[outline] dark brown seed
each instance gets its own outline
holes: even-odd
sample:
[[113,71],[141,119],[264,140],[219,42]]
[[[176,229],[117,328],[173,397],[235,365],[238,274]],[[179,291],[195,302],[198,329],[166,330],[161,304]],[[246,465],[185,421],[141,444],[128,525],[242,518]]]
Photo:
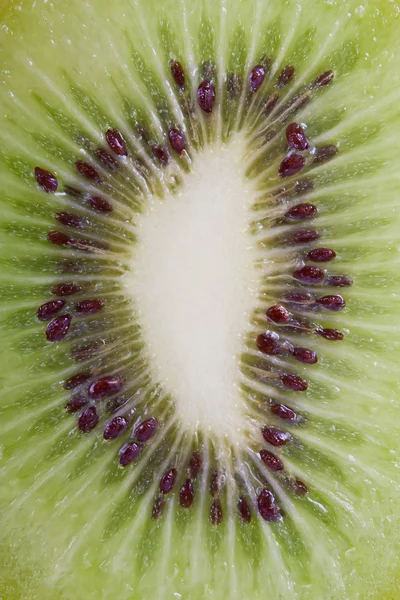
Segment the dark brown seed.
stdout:
[[344,336],[344,334],[337,330],[328,328],[325,328],[321,329],[317,329],[315,330],[315,334],[319,335],[330,341],[338,341],[343,340]]
[[73,238],[61,232],[57,231],[50,231],[47,235],[47,240],[53,244],[58,245],[64,246],[69,245],[73,242]]
[[286,432],[271,426],[267,426],[262,429],[262,434],[265,440],[273,446],[276,447],[281,447],[285,445],[289,440],[291,438],[290,434]]
[[125,141],[120,132],[116,129],[107,129],[105,136],[106,140],[109,146],[114,153],[119,156],[126,156],[128,153]]
[[316,165],[327,161],[334,157],[338,152],[338,147],[332,144],[317,148],[316,149],[316,153],[313,161]]
[[279,100],[279,96],[276,92],[272,94],[271,94],[267,100],[264,105],[264,114],[268,115],[269,114],[270,114],[277,104]]
[[169,131],[168,135],[171,146],[177,153],[181,153],[185,148],[186,144],[184,135],[177,129],[174,128]]
[[328,70],[316,78],[310,86],[311,89],[319,88],[328,85],[332,82],[334,78],[334,74],[332,70]]
[[96,169],[89,164],[81,160],[78,160],[75,164],[76,167],[79,173],[84,177],[89,180],[99,183],[101,180],[100,176]]
[[272,493],[268,489],[264,488],[258,496],[257,501],[258,509],[261,517],[265,520],[269,522],[274,522],[279,518],[280,514],[279,510],[277,506],[275,498]]
[[291,220],[299,220],[311,218],[316,215],[318,211],[316,206],[312,204],[306,203],[302,203],[294,206],[285,213],[285,218]]
[[269,308],[266,312],[266,316],[272,321],[276,323],[287,323],[290,319],[290,313],[284,307],[279,305],[276,305]]
[[73,375],[64,382],[64,389],[73,389],[81,385],[87,381],[90,377],[90,373],[88,372],[84,372]]
[[153,506],[152,513],[152,518],[154,519],[158,519],[162,514],[164,510],[165,506],[165,499],[162,497],[158,497],[155,501]]
[[163,167],[167,165],[169,160],[169,152],[167,147],[165,146],[154,146],[152,149],[154,157],[157,159],[161,166],[163,166]]
[[76,413],[88,403],[88,399],[83,396],[79,395],[74,395],[68,402],[65,407],[68,413]]
[[46,321],[49,320],[62,309],[65,304],[65,300],[52,300],[45,303],[38,308],[36,312],[37,318],[42,321]]
[[89,386],[88,391],[89,396],[95,400],[110,396],[121,390],[123,383],[122,378],[118,376],[105,376],[96,380]]
[[312,229],[301,229],[292,234],[289,238],[289,242],[296,244],[304,244],[312,242],[320,238],[320,234],[316,230]]
[[175,82],[181,90],[182,89],[184,88],[185,80],[185,76],[183,68],[180,62],[173,60],[172,59],[170,63],[171,73]]
[[98,299],[92,299],[88,300],[83,300],[79,302],[75,305],[75,311],[80,314],[92,314],[97,312],[102,309],[104,305],[102,301]]
[[96,341],[89,344],[86,344],[72,348],[71,353],[74,360],[78,362],[84,361],[89,359],[96,355],[100,349],[100,348],[104,346],[104,341]]
[[277,355],[281,353],[282,349],[278,341],[279,340],[279,336],[271,334],[263,333],[259,334],[256,341],[258,349],[265,354],[270,355]]
[[121,435],[125,432],[128,426],[128,421],[124,417],[120,416],[114,416],[111,420],[107,422],[104,429],[103,436],[105,440],[110,440],[115,439]]
[[138,444],[134,443],[129,443],[124,445],[121,449],[119,453],[119,464],[122,466],[126,466],[138,458],[141,452],[141,448]]
[[41,188],[47,193],[53,193],[57,190],[58,186],[58,182],[55,176],[50,172],[39,167],[35,167],[34,173],[36,181]]
[[52,294],[58,296],[68,296],[73,295],[77,293],[83,289],[79,285],[72,283],[63,283],[61,284],[57,284],[53,286],[52,285],[51,292]]
[[271,405],[271,411],[277,416],[285,420],[289,420],[293,421],[297,419],[297,416],[295,412],[289,407],[283,404],[277,403],[275,403]]
[[293,277],[299,281],[310,284],[319,284],[323,282],[325,275],[323,271],[320,268],[311,266],[305,266],[299,269],[298,269],[293,272]]
[[295,69],[293,66],[289,65],[284,67],[280,74],[276,85],[277,87],[282,88],[288,84],[286,83],[289,83],[293,77],[295,73]]
[[86,433],[94,429],[98,422],[99,418],[95,406],[90,406],[81,414],[78,420],[78,427],[81,432]]
[[308,493],[308,489],[306,485],[301,481],[300,480],[296,480],[294,483],[294,488],[296,493],[299,495],[303,496],[307,494]]
[[102,148],[98,148],[96,151],[96,155],[104,166],[113,170],[117,168],[118,164],[115,158],[105,150]]
[[72,318],[72,316],[68,314],[56,317],[47,325],[46,332],[46,336],[47,340],[51,342],[55,342],[63,340],[66,336],[68,332]]
[[299,172],[304,168],[305,164],[305,158],[298,154],[293,154],[286,157],[281,163],[278,172],[280,177],[283,178],[291,176]]
[[285,300],[289,303],[298,305],[302,305],[306,306],[314,303],[314,298],[309,294],[297,292],[286,292],[283,296],[284,300]]
[[99,212],[110,212],[113,210],[112,206],[108,201],[101,197],[89,195],[86,199],[89,205],[95,210]]
[[342,275],[339,275],[335,276],[329,276],[326,281],[326,285],[336,287],[347,287],[352,286],[353,282],[349,277]]
[[84,219],[82,219],[76,215],[71,213],[61,212],[60,213],[56,213],[55,217],[58,222],[67,227],[78,228],[84,228],[87,224]]
[[210,509],[210,522],[214,525],[219,525],[222,521],[223,516],[221,503],[220,502],[219,498],[215,498],[212,503]]
[[249,75],[248,80],[250,89],[253,93],[257,91],[261,86],[264,80],[265,76],[265,68],[261,65],[256,65],[252,70]]
[[240,77],[236,74],[234,73],[230,73],[227,79],[227,89],[229,98],[232,100],[236,99],[240,94],[242,87],[242,81]]
[[294,347],[291,353],[296,360],[303,363],[309,364],[313,364],[317,363],[318,359],[316,352],[304,347]]
[[282,373],[279,377],[280,380],[285,387],[293,391],[304,391],[308,389],[308,384],[306,380],[304,380],[297,375],[292,373]]
[[260,452],[260,456],[265,465],[269,468],[274,471],[280,471],[284,469],[284,465],[283,464],[278,457],[277,457],[272,453],[264,449],[263,448]]
[[190,479],[188,478],[180,490],[179,499],[180,505],[184,508],[189,508],[192,504],[194,500],[194,491],[192,483]]
[[146,420],[141,423],[137,426],[135,430],[135,434],[137,441],[144,443],[154,436],[158,428],[158,421],[153,417]]
[[248,503],[244,497],[240,497],[238,501],[238,512],[243,522],[247,524],[251,522],[251,512]]
[[317,248],[312,250],[307,254],[306,258],[311,261],[316,262],[328,262],[332,260],[336,257],[336,253],[332,250],[328,248]]
[[160,492],[164,494],[166,494],[170,492],[173,488],[176,480],[176,476],[177,472],[176,468],[171,468],[173,469],[168,470],[162,477],[160,481]]
[[191,457],[189,465],[190,466],[190,470],[191,478],[195,479],[200,472],[201,472],[202,468],[202,460],[199,452],[198,451],[194,451]]
[[316,302],[327,310],[335,312],[340,311],[347,305],[343,297],[339,295],[329,295],[318,298]]
[[286,131],[286,136],[289,147],[294,150],[303,151],[307,150],[310,146],[306,136],[303,128],[299,124],[295,123],[292,123],[287,126]]
[[218,493],[219,487],[219,477],[218,472],[215,468],[211,474],[210,483],[210,491],[211,495],[214,495]]
[[203,111],[207,113],[211,113],[215,102],[216,93],[215,92],[215,88],[212,82],[208,80],[205,80],[198,85],[197,96],[199,106]]

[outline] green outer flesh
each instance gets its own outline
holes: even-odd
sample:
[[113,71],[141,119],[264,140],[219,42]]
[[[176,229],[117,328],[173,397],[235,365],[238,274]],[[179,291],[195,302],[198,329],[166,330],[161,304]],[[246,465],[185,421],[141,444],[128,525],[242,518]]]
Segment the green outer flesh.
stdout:
[[[98,0],[91,5],[73,1],[5,7],[0,41],[1,75],[0,99],[1,255],[0,291],[4,299],[0,313],[1,351],[1,469],[0,597],[6,600],[117,598],[121,600],[180,599],[186,600],[257,599],[285,600],[393,599],[400,597],[398,560],[400,499],[397,455],[399,434],[399,323],[397,303],[399,292],[399,220],[398,198],[400,65],[399,22],[393,3],[324,2],[287,2],[173,2]],[[348,295],[349,309],[337,322],[349,331],[343,347],[322,345],[325,363],[313,375],[322,402],[307,396],[305,405],[323,424],[331,409],[346,438],[335,449],[336,466],[342,450],[347,472],[336,486],[329,464],[336,518],[304,523],[312,546],[305,551],[288,524],[287,533],[265,523],[243,527],[234,516],[216,530],[202,525],[208,518],[200,501],[192,512],[182,515],[172,499],[162,521],[148,522],[149,504],[130,495],[129,472],[116,469],[115,452],[91,436],[82,440],[72,429],[71,418],[61,413],[66,396],[59,385],[69,368],[61,345],[50,353],[32,313],[46,299],[50,246],[38,241],[52,225],[54,200],[36,189],[31,174],[37,163],[65,177],[79,146],[72,135],[82,131],[99,143],[106,126],[130,130],[125,108],[133,94],[138,108],[145,76],[132,49],[147,57],[153,78],[174,56],[186,63],[187,52],[196,65],[223,52],[223,68],[245,72],[266,52],[279,59],[276,69],[295,63],[298,76],[310,80],[328,68],[335,69],[338,84],[318,97],[301,114],[320,143],[340,140],[341,154],[329,181],[329,168],[320,170],[324,188],[315,193],[321,212],[318,225],[328,229],[323,241],[341,254],[340,269],[354,276],[357,283]],[[339,511],[341,486],[351,489],[357,511],[353,525],[345,509]],[[309,474],[312,481],[325,481],[310,455]],[[362,432],[362,441],[345,436],[354,429]],[[297,515],[307,520],[309,512],[299,503]],[[181,28],[183,10],[187,17],[188,36]],[[355,455],[354,472],[349,468],[349,453]],[[94,96],[90,105],[77,90]],[[335,534],[349,527],[348,540]],[[61,108],[69,124],[64,130]],[[273,287],[265,289],[273,300]],[[290,548],[280,542],[294,540]],[[116,243],[121,232],[114,228]],[[121,273],[125,266],[121,250]]]

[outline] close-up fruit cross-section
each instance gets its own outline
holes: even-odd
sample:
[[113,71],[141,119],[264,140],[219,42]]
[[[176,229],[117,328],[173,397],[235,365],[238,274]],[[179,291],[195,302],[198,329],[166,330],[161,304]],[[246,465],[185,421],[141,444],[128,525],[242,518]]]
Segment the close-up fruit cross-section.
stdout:
[[7,600],[400,600],[400,301],[400,6],[389,0],[85,0],[4,0],[0,8],[0,599]]

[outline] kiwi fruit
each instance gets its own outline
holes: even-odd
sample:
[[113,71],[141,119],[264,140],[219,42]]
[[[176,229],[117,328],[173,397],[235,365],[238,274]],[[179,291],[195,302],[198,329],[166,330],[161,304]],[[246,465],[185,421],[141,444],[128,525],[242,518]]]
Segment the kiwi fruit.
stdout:
[[224,0],[193,2],[186,0],[96,0],[59,2],[22,0],[1,6],[0,160],[1,194],[0,235],[1,246],[0,551],[0,597],[6,600],[111,600],[258,600],[396,599],[400,597],[398,558],[400,550],[399,401],[399,144],[400,54],[398,5],[390,1]]

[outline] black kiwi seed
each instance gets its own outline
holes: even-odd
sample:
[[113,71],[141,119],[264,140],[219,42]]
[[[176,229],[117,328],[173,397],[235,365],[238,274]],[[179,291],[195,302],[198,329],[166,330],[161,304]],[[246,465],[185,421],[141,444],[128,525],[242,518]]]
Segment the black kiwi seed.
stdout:
[[36,180],[39,185],[45,192],[50,193],[55,192],[58,187],[58,182],[55,176],[50,172],[46,170],[39,167],[35,167],[35,176]]
[[103,166],[112,170],[114,170],[118,168],[118,163],[116,159],[108,152],[104,149],[102,148],[98,148],[95,153],[97,158],[99,159]]
[[88,405],[88,400],[84,396],[76,395],[75,395],[67,402],[66,406],[66,410],[70,413],[75,413],[82,409],[87,403]]
[[186,509],[190,508],[193,503],[195,495],[193,486],[191,480],[188,478],[182,486],[180,490],[179,497],[179,501],[181,506]]
[[261,86],[264,80],[265,76],[265,69],[263,65],[258,65],[253,68],[250,74],[248,79],[251,92],[256,92]]
[[182,153],[186,146],[185,139],[184,135],[177,129],[172,128],[169,132],[168,135],[171,146],[178,154]]
[[121,133],[116,129],[108,129],[105,134],[106,141],[111,149],[116,155],[121,156],[126,156],[128,153],[125,141],[123,138]]
[[294,66],[290,65],[286,65],[282,70],[280,74],[276,84],[278,88],[282,88],[286,86],[293,78],[295,74],[295,70]]
[[171,60],[170,64],[171,72],[175,82],[179,88],[183,89],[185,84],[185,76],[183,68],[180,62],[175,60]]
[[100,176],[97,170],[92,166],[86,162],[81,160],[77,160],[75,164],[76,168],[80,175],[85,178],[94,182],[99,183],[101,180]]
[[271,522],[276,521],[280,516],[280,512],[276,503],[276,500],[272,492],[267,489],[263,489],[258,496],[257,502],[259,513],[264,520]]
[[279,176],[283,178],[292,176],[300,172],[304,168],[305,164],[305,159],[302,155],[296,154],[292,154],[283,159],[279,167]]
[[81,413],[78,420],[78,426],[81,433],[87,433],[94,429],[99,421],[99,417],[95,406],[90,406]]
[[56,213],[55,218],[57,221],[66,227],[76,228],[80,229],[84,229],[88,224],[87,220],[74,214],[65,212],[59,212],[61,213]]
[[60,299],[56,300],[52,300],[45,303],[38,308],[36,313],[39,320],[44,321],[50,320],[54,315],[61,311],[65,304],[65,300]]
[[72,317],[69,313],[65,315],[61,315],[54,318],[50,321],[46,328],[46,337],[48,341],[52,342],[56,342],[60,341],[64,339],[68,333],[72,319]]
[[251,522],[251,511],[248,503],[245,498],[241,497],[238,502],[238,511],[240,516],[243,521],[243,522],[247,524]]
[[199,86],[197,92],[197,97],[199,106],[203,111],[207,113],[211,113],[215,102],[216,96],[215,88],[212,82],[208,80],[204,80]]

